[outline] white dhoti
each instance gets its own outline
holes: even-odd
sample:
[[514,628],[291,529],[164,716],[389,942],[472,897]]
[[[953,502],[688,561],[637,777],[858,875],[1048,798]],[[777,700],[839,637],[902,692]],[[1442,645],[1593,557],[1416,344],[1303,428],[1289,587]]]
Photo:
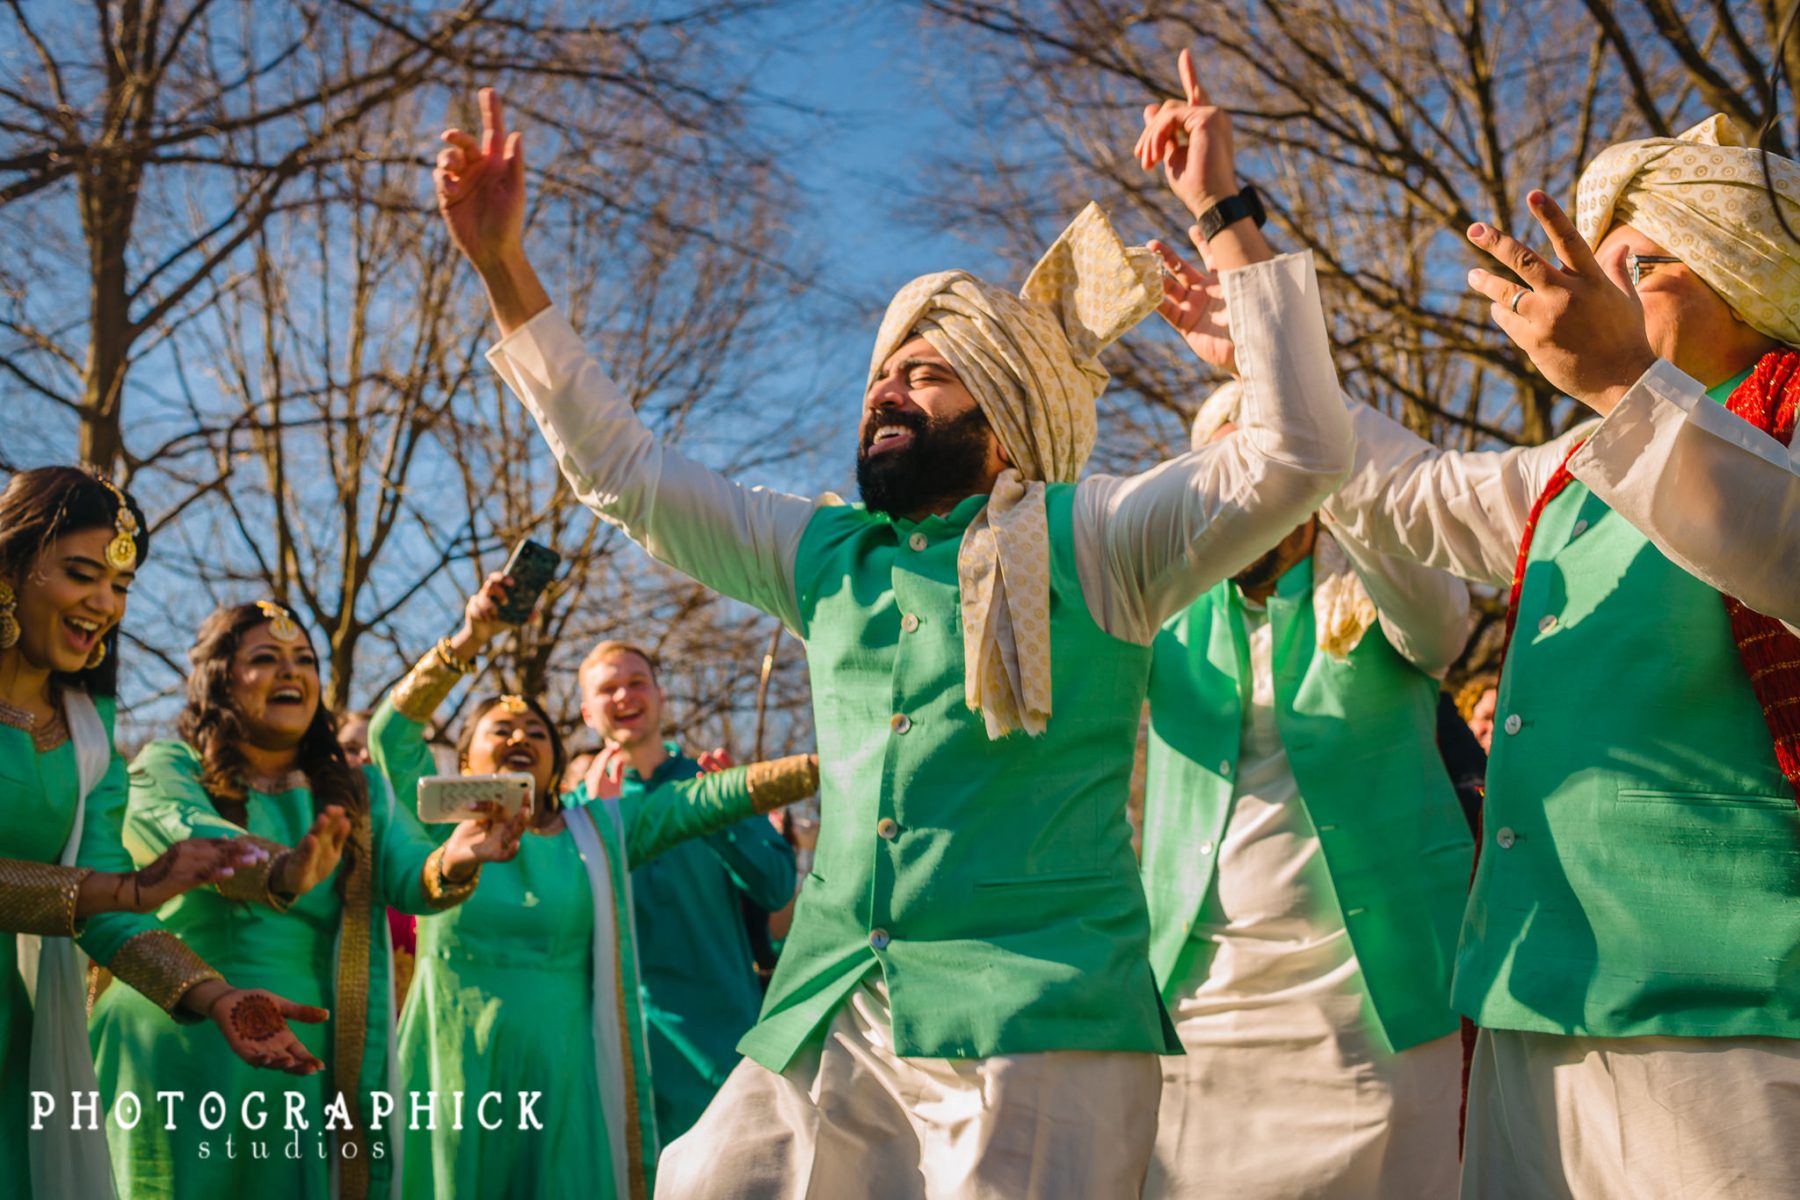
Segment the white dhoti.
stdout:
[[893,1052],[884,993],[877,981],[861,985],[833,1018],[819,1049],[805,1051],[781,1074],[748,1059],[740,1062],[695,1127],[665,1149],[658,1166],[658,1200],[903,1200],[1126,1200],[1139,1194],[1155,1136],[1158,1083],[1157,1056],[1146,1053],[1062,1051],[962,1060],[902,1058]]
[[1244,601],[1252,679],[1242,738],[1242,757],[1211,887],[1192,927],[1193,944],[1172,1015],[1187,1055],[1162,1058],[1163,1085],[1156,1149],[1144,1192],[1145,1200],[1444,1200],[1455,1195],[1458,1175],[1456,1132],[1461,1080],[1460,1037],[1451,1034],[1394,1054],[1379,1030],[1314,827],[1275,724],[1271,626],[1263,607]]
[[1307,1039],[1283,1038],[1223,1037],[1216,1023],[1177,1022],[1187,1056],[1163,1058],[1163,1090],[1156,1149],[1144,1195],[1149,1200],[1446,1200],[1456,1194],[1458,1169],[1456,1143],[1461,1071],[1461,1040],[1455,1034],[1394,1054],[1361,1038],[1342,1039],[1328,1028]]
[[1800,1193],[1800,1040],[1764,1038],[1597,1038],[1483,1029],[1477,1041],[1471,1078],[1462,1188],[1463,1200],[1788,1200]]

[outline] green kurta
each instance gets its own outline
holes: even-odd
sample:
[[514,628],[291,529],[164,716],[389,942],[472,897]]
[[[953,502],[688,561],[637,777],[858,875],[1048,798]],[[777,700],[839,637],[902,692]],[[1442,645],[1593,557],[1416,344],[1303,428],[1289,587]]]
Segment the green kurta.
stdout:
[[[327,1070],[298,1078],[257,1070],[236,1057],[214,1025],[175,1026],[150,1003],[128,989],[111,987],[94,1007],[91,1032],[103,1102],[109,1109],[121,1092],[134,1092],[146,1116],[130,1131],[107,1126],[119,1194],[136,1199],[251,1197],[255,1200],[322,1200],[330,1194],[335,1142],[325,1127],[325,1105],[336,1090],[331,1070],[334,1023],[293,1025],[294,1031]],[[295,1002],[336,1010],[336,945],[343,906],[338,890],[340,868],[281,913],[263,905],[228,900],[213,889],[198,889],[170,901],[159,913],[165,924],[238,986],[266,988]],[[411,813],[392,806],[379,772],[365,768],[371,799],[373,863],[367,1033],[359,1083],[369,1112],[368,1092],[391,1090],[388,1080],[392,998],[384,907],[428,913],[421,871],[434,846]],[[199,783],[199,757],[184,742],[159,741],[146,748],[133,763],[124,840],[138,862],[149,861],[175,842],[193,836],[235,836],[246,831],[221,817]],[[247,799],[248,832],[291,847],[304,836],[314,817],[312,793],[304,785],[273,795],[252,791]],[[367,1134],[372,1196],[386,1195],[395,1147],[392,1119]],[[200,1120],[200,1100],[209,1091],[224,1098],[224,1124],[209,1131]],[[156,1092],[181,1091],[171,1131]],[[305,1126],[287,1127],[287,1104],[302,1102]]]
[[[0,797],[4,797],[5,821],[0,824],[0,857],[47,863],[57,863],[71,831],[80,787],[73,741],[39,754],[28,732],[0,724]],[[16,935],[0,930],[5,972],[0,979],[0,1116],[0,1192],[21,1197],[30,1195],[29,1148],[29,1066],[32,1022],[31,1003],[18,970]],[[97,871],[128,872],[135,868],[119,837],[127,795],[125,762],[115,752],[106,775],[89,796],[78,864]],[[78,941],[93,960],[106,965],[130,937],[162,927],[150,914],[110,913],[88,918]],[[94,698],[110,739],[116,707],[110,698]],[[159,1028],[171,1032],[176,1028],[162,1010],[143,1000]]]
[[[417,966],[400,1024],[400,1072],[405,1090],[439,1093],[438,1128],[410,1130],[404,1134],[404,1194],[409,1198],[477,1196],[540,1197],[581,1196],[615,1200],[607,1121],[630,1121],[625,1143],[638,1151],[633,1175],[649,1191],[658,1152],[639,994],[636,951],[628,897],[628,864],[653,857],[681,841],[725,827],[752,814],[753,804],[742,768],[633,793],[619,802],[619,823],[597,805],[593,811],[614,893],[596,910],[585,864],[568,829],[551,836],[527,835],[516,862],[485,870],[478,891],[461,907],[419,927]],[[593,1018],[594,935],[598,911],[616,933],[618,993],[628,1043],[625,1074],[634,1113],[603,1112]],[[370,723],[370,750],[398,797],[415,797],[419,778],[437,772],[420,725],[385,701]],[[475,1106],[487,1091],[504,1095],[505,1128],[491,1132],[480,1129]],[[542,1128],[520,1131],[517,1099],[521,1093],[542,1093],[531,1113]],[[451,1129],[451,1094],[464,1092],[464,1130]],[[572,810],[586,804],[584,791],[567,798]],[[615,1062],[621,1048],[600,1048]],[[589,814],[570,812],[568,820],[585,820]]]

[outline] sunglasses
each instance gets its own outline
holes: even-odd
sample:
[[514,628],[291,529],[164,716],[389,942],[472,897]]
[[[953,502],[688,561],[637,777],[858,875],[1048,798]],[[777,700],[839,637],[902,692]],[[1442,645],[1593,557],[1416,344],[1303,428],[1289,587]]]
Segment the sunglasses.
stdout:
[[1640,286],[1642,278],[1648,267],[1661,264],[1676,264],[1682,262],[1679,258],[1666,255],[1641,255],[1633,252],[1626,255],[1626,262],[1630,279],[1634,288]]

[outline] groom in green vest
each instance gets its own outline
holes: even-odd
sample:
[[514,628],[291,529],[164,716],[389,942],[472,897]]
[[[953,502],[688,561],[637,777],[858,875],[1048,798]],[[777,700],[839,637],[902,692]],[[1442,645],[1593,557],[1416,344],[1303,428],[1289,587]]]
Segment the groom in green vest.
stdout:
[[1498,699],[1478,866],[1458,948],[1452,1000],[1479,1026],[1470,1085],[1462,1195],[1489,1198],[1793,1197],[1800,1180],[1800,815],[1800,462],[1792,448],[1800,371],[1800,164],[1755,150],[1742,130],[1720,115],[1681,135],[1611,146],[1582,174],[1574,223],[1541,191],[1528,197],[1559,264],[1482,224],[1469,239],[1514,273],[1472,272],[1470,284],[1493,301],[1492,315],[1551,382],[1597,415],[1549,444],[1497,453],[1442,453],[1369,410],[1357,411],[1358,467],[1325,511],[1346,539],[1511,590],[1510,628]]
[[721,592],[774,614],[807,646],[823,777],[821,838],[759,1023],[739,1044],[745,1057],[695,1128],[662,1157],[661,1196],[1132,1196],[1142,1184],[1154,1135],[1159,1052],[1176,1049],[1148,961],[1148,924],[1124,807],[1156,629],[1197,595],[1260,554],[1314,509],[1350,467],[1350,444],[1309,257],[1273,255],[1238,196],[1225,113],[1205,105],[1163,161],[1189,200],[1231,215],[1215,241],[1246,398],[1238,436],[1135,477],[1076,479],[1096,438],[1095,401],[1108,379],[1099,351],[1162,302],[1159,261],[1147,250],[1127,248],[1093,205],[1052,245],[1019,295],[951,270],[903,287],[881,323],[861,405],[857,475],[866,506],[740,487],[657,442],[549,301],[523,253],[524,171],[519,135],[505,136],[497,96],[484,91],[482,139],[450,130],[436,170],[439,203],[454,240],[480,272],[504,337],[489,359],[532,414],[576,495],[657,557]]
[[[1377,554],[1351,555],[1314,517],[1233,578],[1220,583],[1167,623],[1153,645],[1142,867],[1151,921],[1151,961],[1186,1054],[1165,1059],[1156,1151],[1144,1195],[1149,1200],[1447,1196],[1456,1188],[1461,1043],[1450,999],[1450,969],[1471,866],[1471,838],[1435,740],[1440,681],[1470,630],[1467,588],[1452,576]],[[1232,435],[1242,394],[1234,382],[1216,392],[1194,419],[1194,445]],[[1175,279],[1201,281],[1177,261]]]

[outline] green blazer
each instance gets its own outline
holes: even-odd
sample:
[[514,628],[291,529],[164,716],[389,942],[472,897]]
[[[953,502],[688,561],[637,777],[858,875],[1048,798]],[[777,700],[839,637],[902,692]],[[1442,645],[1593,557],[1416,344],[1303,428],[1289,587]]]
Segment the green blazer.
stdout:
[[741,1051],[774,1070],[782,1070],[864,976],[879,969],[888,985],[894,1045],[900,1055],[959,1058],[1056,1050],[1178,1051],[1147,958],[1148,921],[1124,810],[1151,651],[1105,634],[1091,618],[1075,572],[1071,484],[1047,488],[1054,711],[1045,734],[989,740],[980,716],[966,707],[956,560],[964,531],[987,499],[971,496],[947,515],[910,523],[849,506],[822,507],[812,517],[797,551],[795,580],[813,685],[822,777],[821,839],[758,1025],[740,1042]]
[[[1276,719],[1303,804],[1316,829],[1333,889],[1369,992],[1378,1031],[1396,1051],[1448,1034],[1458,1026],[1449,998],[1452,957],[1471,867],[1472,841],[1435,743],[1438,682],[1399,654],[1375,626],[1343,660],[1317,651],[1313,599],[1313,563],[1310,557],[1286,572],[1267,606],[1272,629]],[[1219,846],[1231,812],[1245,702],[1251,682],[1242,604],[1235,585],[1226,579],[1167,623],[1154,644],[1142,870],[1152,923],[1151,960],[1166,1000],[1172,1003],[1197,949],[1190,932],[1212,884]]]

